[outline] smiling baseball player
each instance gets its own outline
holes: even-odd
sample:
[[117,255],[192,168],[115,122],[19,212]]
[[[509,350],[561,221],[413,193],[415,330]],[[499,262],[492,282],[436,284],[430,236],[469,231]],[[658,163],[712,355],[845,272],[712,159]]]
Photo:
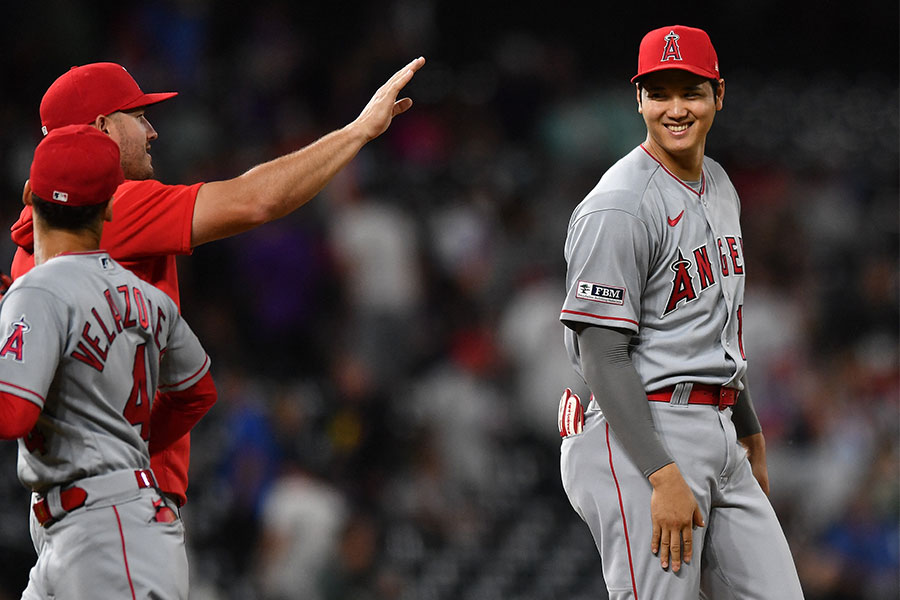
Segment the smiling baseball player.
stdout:
[[[155,443],[161,450],[181,437],[215,403],[216,393],[209,371],[209,358],[167,294],[140,279],[98,249],[104,221],[112,216],[112,195],[123,179],[118,146],[108,136],[85,124],[54,129],[36,148],[24,202],[33,208],[36,267],[15,281],[0,303],[0,438],[19,440],[18,477],[32,492],[31,532],[37,556],[23,599],[188,598],[188,571],[181,519],[156,486],[147,441],[153,427]],[[169,393],[154,405],[157,388]]]
[[738,195],[721,166],[704,155],[706,138],[725,95],[717,57],[708,35],[700,29],[672,25],[649,32],[640,45],[636,83],[637,106],[647,128],[647,140],[611,167],[572,214],[566,239],[567,293],[561,313],[567,349],[577,373],[584,379],[594,396],[583,414],[580,399],[567,389],[560,401],[561,471],[563,485],[573,507],[589,526],[600,554],[610,598],[685,600],[707,598],[795,600],[803,595],[786,540],[769,501],[764,439],[747,388],[742,324],[745,270]]

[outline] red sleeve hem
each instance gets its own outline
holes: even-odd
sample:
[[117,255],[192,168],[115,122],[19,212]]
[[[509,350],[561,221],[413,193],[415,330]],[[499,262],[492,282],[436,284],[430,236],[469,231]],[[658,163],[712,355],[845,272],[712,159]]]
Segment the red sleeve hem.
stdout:
[[189,431],[210,408],[216,402],[217,394],[211,373],[207,372],[197,383],[183,391],[162,393],[157,396],[151,412],[150,442],[151,465],[162,491],[177,496],[180,506],[186,502],[190,440]]
[[17,439],[25,436],[34,428],[40,415],[41,408],[32,402],[8,392],[0,391],[0,439]]

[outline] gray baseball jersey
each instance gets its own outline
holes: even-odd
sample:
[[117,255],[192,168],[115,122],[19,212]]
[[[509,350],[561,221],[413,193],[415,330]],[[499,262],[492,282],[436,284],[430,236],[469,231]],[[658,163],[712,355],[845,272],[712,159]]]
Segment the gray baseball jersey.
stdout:
[[[636,333],[632,360],[648,392],[685,381],[735,387],[746,370],[741,327],[744,286],[744,262],[737,193],[723,169],[713,160],[705,158],[702,178],[696,190],[672,175],[640,146],[610,168],[571,216],[565,250],[568,265],[567,292],[560,319],[625,329]],[[571,329],[565,328],[565,344],[577,373],[582,374],[577,339]]]
[[0,389],[32,401],[43,410],[31,437],[19,440],[18,475],[23,484],[37,492],[49,486],[121,469],[149,468],[148,438],[150,410],[157,388],[183,390],[197,382],[209,369],[209,358],[169,297],[123,268],[103,252],[62,254],[16,280],[0,304],[0,333],[5,337],[0,349]]
[[[170,298],[99,251],[59,255],[17,279],[0,303],[0,390],[31,401],[43,410],[31,434],[19,440],[18,476],[24,485],[52,500],[54,491],[72,482],[88,491],[84,507],[43,528],[31,514],[32,537],[39,556],[23,598],[62,598],[187,597],[188,581],[183,529],[180,519],[157,520],[158,512],[167,501],[152,486],[141,489],[134,472],[150,467],[148,444],[151,406],[157,390],[184,391],[199,381],[209,369],[210,360]],[[33,503],[42,498],[36,492]]]
[[[799,599],[802,593],[790,552],[774,511],[754,477],[731,420],[731,408],[684,403],[696,383],[738,388],[747,367],[742,342],[744,263],[737,193],[721,166],[704,157],[701,180],[694,185],[681,181],[640,146],[612,166],[572,215],[564,252],[568,263],[567,292],[560,319],[632,331],[632,362],[647,392],[677,386],[670,403],[648,402],[654,426],[697,500],[706,526],[693,534],[693,560],[675,573],[664,571],[650,549],[652,531],[650,482],[623,448],[595,400],[585,410],[583,427],[562,428],[561,465],[562,484],[575,510],[589,526],[602,558],[603,571],[610,598],[661,598],[687,600],[700,598]],[[576,371],[584,378],[576,333],[565,328],[566,346]]]

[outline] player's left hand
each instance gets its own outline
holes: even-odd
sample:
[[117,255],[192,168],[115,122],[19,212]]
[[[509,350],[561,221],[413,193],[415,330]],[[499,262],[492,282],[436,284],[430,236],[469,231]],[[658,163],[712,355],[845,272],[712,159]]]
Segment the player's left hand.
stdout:
[[769,496],[769,481],[767,467],[765,441],[762,432],[740,438],[739,441],[746,449],[752,472],[765,494]]

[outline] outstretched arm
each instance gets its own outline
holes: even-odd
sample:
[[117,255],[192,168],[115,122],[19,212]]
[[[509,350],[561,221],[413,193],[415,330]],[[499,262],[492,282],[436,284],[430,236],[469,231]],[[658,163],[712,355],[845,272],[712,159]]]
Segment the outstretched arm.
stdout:
[[410,98],[398,99],[399,93],[425,63],[425,58],[419,57],[394,74],[385,84],[380,87],[356,119],[341,129],[332,132],[300,150],[254,167],[236,178],[203,184],[198,192],[193,215],[191,243],[193,247],[211,241],[231,236],[284,216],[297,209],[312,198],[344,167],[354,158],[364,145],[386,131],[394,117],[408,110],[413,105]]

